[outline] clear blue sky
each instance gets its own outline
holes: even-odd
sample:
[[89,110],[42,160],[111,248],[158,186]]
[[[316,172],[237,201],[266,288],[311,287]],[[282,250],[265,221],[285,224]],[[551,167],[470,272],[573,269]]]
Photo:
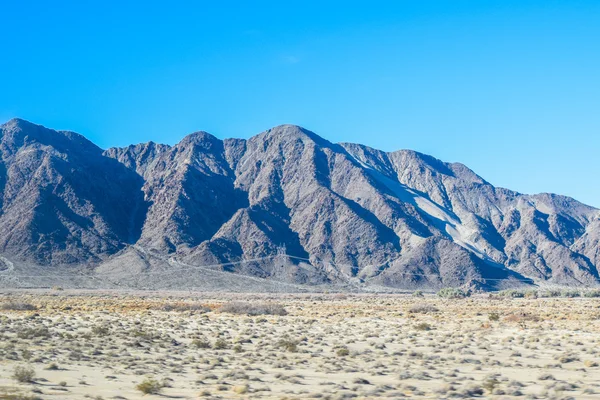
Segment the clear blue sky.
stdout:
[[597,207],[600,203],[600,1],[505,0],[491,1],[366,1],[361,3],[349,1],[147,1],[126,5],[110,1],[0,1],[0,120],[18,116],[56,129],[68,129],[82,133],[104,148],[151,140],[173,144],[192,131],[205,129],[219,137],[247,137],[284,122],[301,125],[332,141],[358,142],[389,151],[408,148],[431,154],[446,161],[462,161],[493,184],[527,193],[554,192],[569,195]]

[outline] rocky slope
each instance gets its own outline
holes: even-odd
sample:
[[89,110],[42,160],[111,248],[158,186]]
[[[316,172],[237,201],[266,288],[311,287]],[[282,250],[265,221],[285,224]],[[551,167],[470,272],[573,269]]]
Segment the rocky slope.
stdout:
[[120,279],[161,271],[161,278],[176,270],[185,275],[201,274],[197,268],[292,284],[382,286],[401,288],[452,286],[466,284],[486,289],[532,282],[572,285],[594,285],[599,281],[600,251],[600,211],[562,195],[525,195],[493,186],[463,165],[447,163],[413,151],[384,152],[356,144],[334,144],[298,126],[282,125],[250,138],[220,140],[202,131],[187,136],[175,146],[147,143],[103,151],[76,133],[50,130],[16,118],[1,126],[0,147],[0,255],[15,265],[36,265],[48,270],[68,271],[71,265],[87,265],[99,274],[125,274]]

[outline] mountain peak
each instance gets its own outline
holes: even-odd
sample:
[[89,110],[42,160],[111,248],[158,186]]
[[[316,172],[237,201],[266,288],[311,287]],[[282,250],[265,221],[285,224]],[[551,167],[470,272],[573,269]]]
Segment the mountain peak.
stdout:
[[35,124],[31,122],[21,118],[15,117],[0,125],[3,128],[7,129],[16,128],[20,128],[22,129],[29,126],[30,127],[42,127],[41,125]]

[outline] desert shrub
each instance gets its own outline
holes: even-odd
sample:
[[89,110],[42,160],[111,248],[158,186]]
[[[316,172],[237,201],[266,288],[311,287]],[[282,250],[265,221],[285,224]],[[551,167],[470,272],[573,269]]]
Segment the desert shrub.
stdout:
[[23,394],[18,393],[14,393],[8,394],[4,393],[0,394],[0,399],[3,400],[43,400],[42,398],[34,395],[30,396]]
[[57,291],[62,291],[65,289],[60,286],[54,286],[53,285],[52,290]]
[[51,334],[47,327],[38,327],[36,328],[26,328],[21,330],[17,333],[17,337],[21,339],[25,339],[46,338],[50,338]]
[[11,311],[30,311],[37,310],[37,307],[29,303],[23,302],[9,302],[1,305],[0,307],[2,310]]
[[428,331],[432,329],[431,327],[432,326],[427,323],[423,322],[424,323],[420,323],[415,326],[415,329],[419,331]]
[[131,331],[131,335],[134,337],[137,337],[144,340],[150,340],[148,341],[154,340],[160,338],[160,334],[154,332],[141,330],[142,329],[139,329]]
[[421,313],[425,314],[430,313],[434,313],[439,311],[439,309],[434,306],[430,304],[417,304],[413,306],[409,309],[410,314],[411,313]]
[[526,298],[535,299],[539,297],[538,291],[533,289],[529,289],[531,290],[526,290],[524,293],[524,297]]
[[494,390],[500,383],[495,377],[487,377],[482,384],[482,387],[488,391],[491,394]]
[[562,291],[554,289],[548,289],[550,290],[546,290],[539,292],[539,297],[548,298],[556,297],[560,297]]
[[203,339],[195,339],[192,341],[192,345],[199,349],[206,349],[211,348],[211,346],[209,342]]
[[589,298],[593,298],[600,297],[600,291],[599,289],[595,289],[593,290],[583,291],[582,293],[583,297]]
[[499,292],[498,294],[503,297],[512,298],[521,298],[525,297],[525,293],[523,291],[512,289],[508,289],[510,290],[504,290]]
[[110,329],[105,325],[97,325],[92,327],[92,332],[94,335],[101,336],[105,336],[109,334],[110,333]]
[[563,290],[561,293],[561,297],[570,298],[580,297],[580,292],[576,290]]
[[158,394],[162,391],[163,385],[163,384],[156,380],[151,378],[146,378],[145,380],[136,386],[136,389],[144,394]]
[[217,340],[214,345],[213,348],[218,350],[227,349],[229,348],[229,344],[223,339],[221,338]]
[[240,395],[248,393],[249,389],[248,385],[237,385],[232,388],[232,391]]
[[59,370],[59,366],[55,363],[53,363],[49,364],[46,368],[46,370]]
[[16,366],[13,371],[13,378],[17,381],[23,383],[28,383],[33,382],[33,381],[35,377],[35,372],[33,368],[24,366]]
[[290,352],[297,352],[298,350],[298,346],[299,342],[295,340],[284,338],[286,339],[282,339],[278,342],[278,346]]
[[350,353],[349,349],[346,347],[341,347],[337,349],[336,354],[337,356],[341,357],[348,356]]
[[420,290],[418,290],[413,293],[413,297],[424,297],[424,295],[422,291]]
[[210,308],[202,304],[196,303],[177,303],[173,304],[165,304],[158,308],[162,311],[175,311],[179,312],[188,311],[192,311],[204,313],[210,311]]
[[468,296],[468,293],[458,288],[442,288],[442,289],[438,291],[437,295],[442,298],[451,299],[455,299],[464,298]]
[[29,350],[28,349],[24,349],[23,351],[22,349],[21,355],[24,360],[29,360],[33,357],[33,353]]
[[490,321],[498,321],[500,318],[499,314],[495,312],[491,312],[488,317]]
[[287,315],[287,312],[283,306],[283,305],[276,303],[266,303],[268,302],[254,304],[248,302],[232,301],[221,306],[220,311],[233,314],[238,314],[255,316],[258,315],[277,315],[282,316]]

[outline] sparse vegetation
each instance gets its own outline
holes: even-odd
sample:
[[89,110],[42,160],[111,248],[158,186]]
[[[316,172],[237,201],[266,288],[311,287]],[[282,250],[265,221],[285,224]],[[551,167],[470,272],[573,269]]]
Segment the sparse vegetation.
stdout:
[[[593,398],[598,392],[593,379],[600,370],[597,335],[589,334],[600,328],[600,313],[596,299],[585,295],[582,289],[580,299],[559,296],[550,300],[529,295],[527,290],[521,298],[472,294],[473,298],[457,301],[435,296],[391,295],[233,294],[159,297],[66,295],[54,292],[48,295],[23,295],[18,301],[44,305],[34,313],[0,313],[0,376],[15,378],[15,367],[34,369],[33,376],[15,383],[15,397],[20,393],[69,398],[97,398],[97,378],[114,392],[126,385],[140,395],[191,398],[368,398],[567,398]],[[285,318],[223,312],[197,313],[184,307],[165,312],[161,304],[202,304],[213,309],[232,302],[248,304],[285,304],[293,315]],[[502,374],[515,366],[520,374],[508,376]],[[0,295],[0,303],[11,297]]]
[[169,303],[161,306],[160,310],[169,312],[172,311],[181,312],[188,311],[192,311],[202,313],[209,312],[210,308],[202,304],[194,303]]
[[457,288],[444,288],[440,290],[439,290],[437,294],[437,296],[442,298],[449,299],[459,299],[467,297],[469,294],[461,289]]
[[243,314],[252,316],[265,315],[274,315],[283,316],[288,314],[283,305],[276,303],[270,303],[264,302],[255,304],[247,302],[234,301],[222,305],[220,309],[221,312],[233,314]]
[[426,303],[427,304],[417,304],[412,306],[409,310],[410,313],[418,313],[423,314],[440,312],[438,308],[430,304]]
[[30,311],[37,310],[37,307],[30,303],[16,301],[12,301],[10,302],[4,303],[0,305],[0,309],[7,311]]
[[524,298],[525,296],[525,292],[520,290],[512,289],[508,289],[510,290],[505,290],[498,293],[500,296],[510,298]]

